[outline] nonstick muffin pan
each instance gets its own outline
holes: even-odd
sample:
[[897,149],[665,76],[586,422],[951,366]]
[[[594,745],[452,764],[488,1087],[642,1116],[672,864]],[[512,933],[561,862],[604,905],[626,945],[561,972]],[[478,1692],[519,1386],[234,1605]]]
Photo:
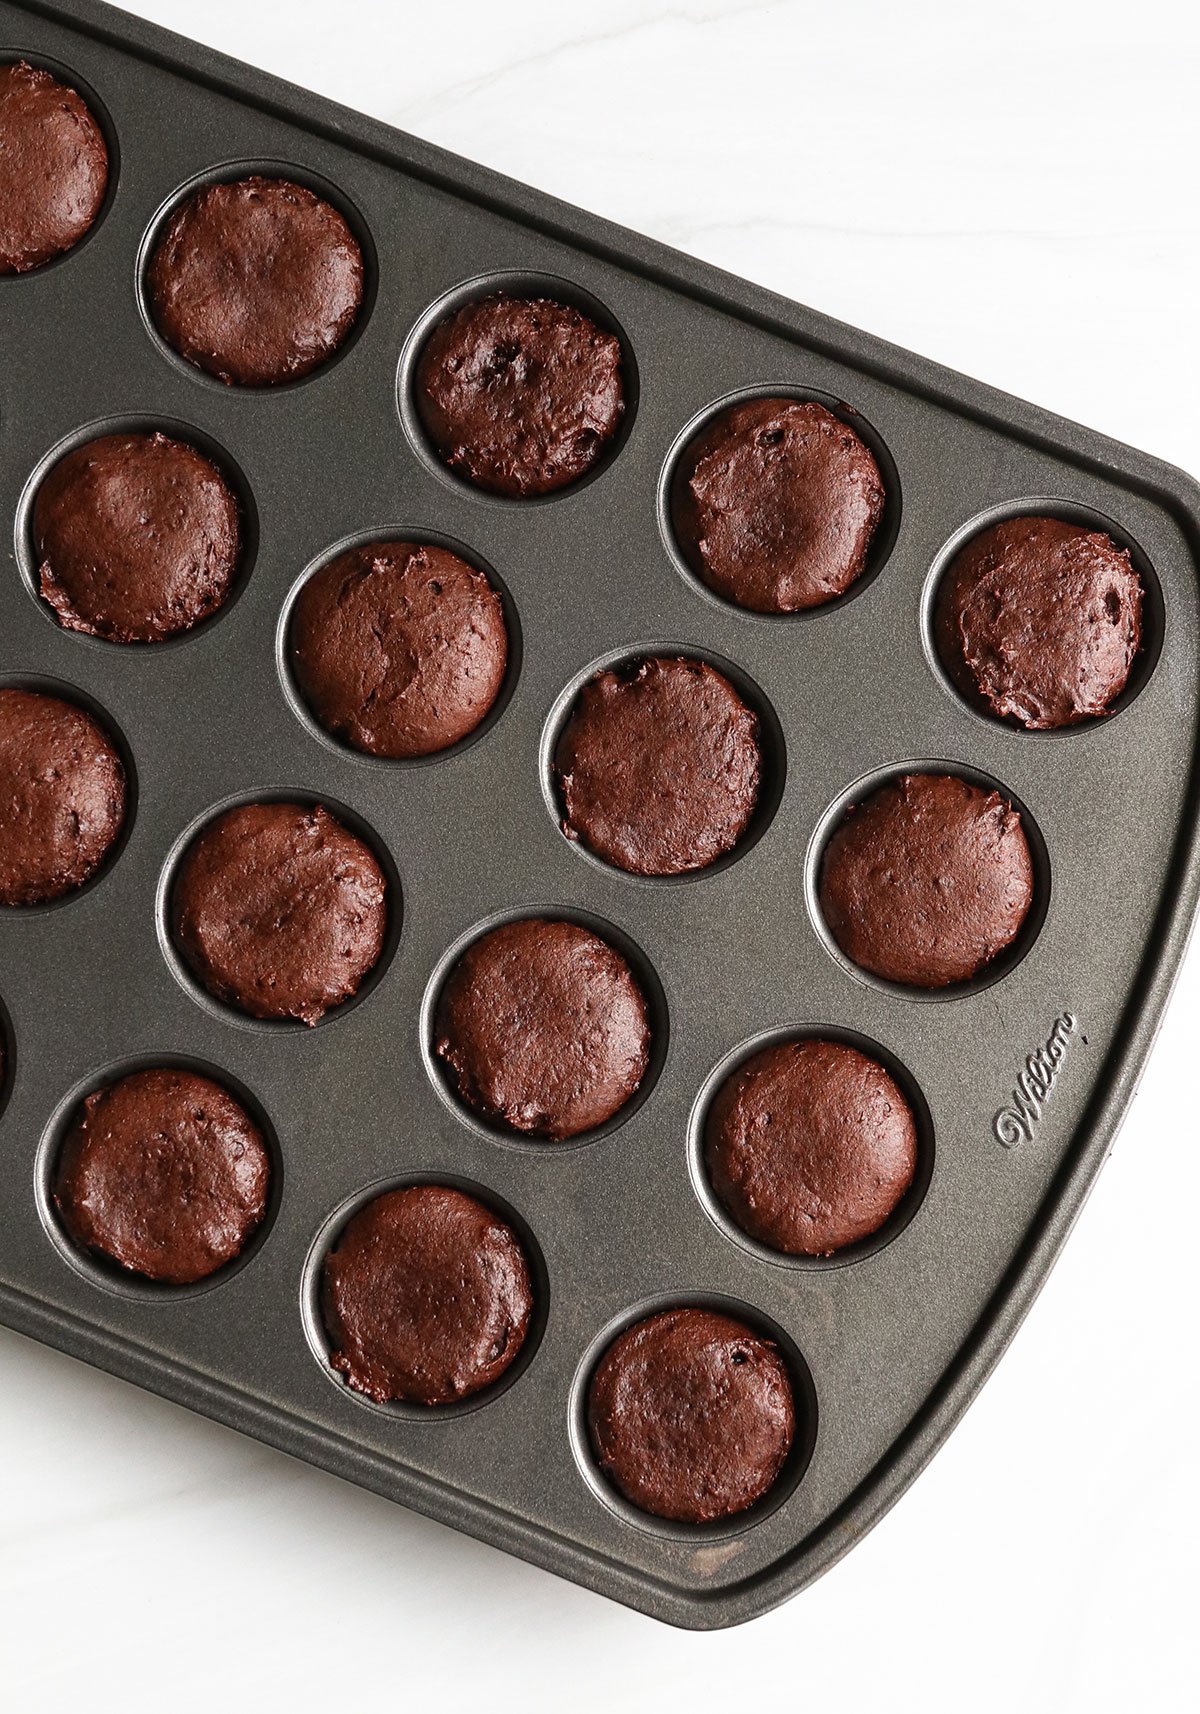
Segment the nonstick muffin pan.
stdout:
[[[113,184],[96,228],[59,262],[1,282],[0,495],[10,531],[0,595],[0,679],[50,689],[100,713],[127,757],[132,811],[122,845],[91,885],[51,907],[0,911],[0,1017],[7,1069],[0,1113],[0,1319],[23,1331],[646,1612],[687,1627],[730,1625],[769,1608],[834,1562],[900,1493],[944,1438],[1012,1334],[1069,1230],[1133,1094],[1187,937],[1197,894],[1198,490],[1171,468],[102,6],[0,4],[0,54],[46,65],[83,92],[109,137]],[[360,757],[319,731],[300,704],[285,661],[286,614],[307,571],[372,535],[450,543],[493,573],[511,619],[510,678],[493,719],[447,754],[409,765]],[[251,1021],[205,995],[171,949],[166,900],[173,867],[190,834],[219,808],[259,796],[323,803],[372,841],[393,883],[394,928],[374,979],[315,1028]],[[516,1139],[463,1112],[432,1052],[436,989],[455,951],[495,922],[542,911],[597,926],[631,958],[650,999],[655,1049],[640,1098],[596,1134],[560,1146]],[[364,1402],[328,1366],[318,1281],[326,1247],[375,1188],[434,1178],[476,1191],[511,1220],[528,1251],[538,1302],[526,1351],[493,1391],[437,1411]],[[599,665],[665,649],[721,665],[762,716],[768,772],[753,835],[714,869],[676,880],[639,880],[604,865],[561,835],[550,759],[574,689]],[[81,1094],[120,1071],[165,1062],[207,1070],[259,1115],[277,1169],[266,1224],[235,1267],[194,1288],[159,1289],[107,1271],[72,1247],[54,1215],[49,1183],[62,1131]],[[123,425],[165,426],[219,459],[239,490],[251,545],[235,600],[193,634],[155,647],[118,647],[61,630],[36,599],[29,515],[39,476],[66,447]],[[867,978],[842,958],[821,919],[815,882],[823,839],[872,784],[927,765],[1000,785],[1032,830],[1037,906],[1011,955],[966,986],[928,997]],[[775,1256],[734,1229],[704,1182],[702,1117],[718,1080],[756,1047],[796,1032],[828,1035],[871,1050],[908,1089],[920,1124],[920,1164],[911,1194],[878,1238],[824,1261]],[[303,382],[257,392],[226,388],[178,359],[154,333],[142,294],[148,246],[185,188],[251,168],[319,187],[349,218],[366,255],[366,303],[352,340]],[[720,602],[696,578],[672,538],[677,455],[720,402],[764,392],[830,401],[878,452],[889,504],[867,574],[844,599],[797,618],[761,618]],[[1146,586],[1145,645],[1129,689],[1109,719],[1036,736],[987,719],[960,699],[934,654],[930,618],[937,578],[958,544],[987,522],[1029,510],[1096,524],[1129,548]],[[584,1418],[589,1372],[615,1334],[650,1309],[690,1304],[729,1309],[773,1337],[790,1365],[803,1425],[781,1478],[757,1509],[709,1528],[663,1524],[624,1503],[594,1465]],[[629,402],[620,436],[591,477],[556,496],[518,503],[480,494],[446,470],[423,438],[410,387],[422,335],[446,307],[503,284],[580,304],[624,341]]]

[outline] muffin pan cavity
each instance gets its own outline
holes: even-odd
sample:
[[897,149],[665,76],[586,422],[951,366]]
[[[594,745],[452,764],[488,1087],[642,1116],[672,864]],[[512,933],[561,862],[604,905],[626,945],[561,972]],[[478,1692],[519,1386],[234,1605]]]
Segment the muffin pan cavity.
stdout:
[[[96,1069],[70,1089],[56,1105],[39,1142],[34,1164],[34,1196],[44,1232],[65,1262],[91,1287],[138,1303],[163,1305],[205,1295],[226,1284],[254,1262],[268,1241],[282,1203],[284,1191],[284,1161],[280,1141],[271,1120],[256,1096],[239,1080],[215,1064],[186,1055],[165,1053],[140,1055]],[[270,1172],[265,1213],[235,1257],[206,1278],[184,1285],[162,1283],[127,1270],[100,1253],[79,1244],[67,1230],[56,1202],[56,1183],[65,1142],[86,1098],[134,1074],[158,1070],[178,1071],[207,1079],[225,1091],[247,1114],[260,1134],[268,1156]]]
[[[893,457],[879,432],[858,410],[830,393],[780,382],[743,388],[711,403],[680,431],[662,466],[658,492],[659,529],[667,552],[690,587],[725,613],[761,621],[812,619],[836,610],[864,593],[883,569],[894,550],[901,524],[902,506],[901,478]],[[874,458],[884,490],[884,508],[869,545],[864,570],[841,595],[820,605],[789,614],[759,613],[725,598],[708,584],[682,536],[686,486],[702,439],[718,420],[735,407],[754,401],[771,399],[817,404],[843,423],[860,439]]]
[[180,866],[199,837],[229,811],[255,804],[289,804],[310,810],[323,809],[368,848],[382,872],[386,885],[386,925],[381,953],[350,996],[327,1009],[311,1028],[340,1020],[366,1001],[383,981],[400,940],[404,906],[400,879],[393,857],[374,830],[354,811],[332,797],[303,789],[274,788],[237,794],[212,806],[188,826],[171,846],[159,878],[155,906],[157,933],[161,954],[181,987],[210,1014],[226,1022],[262,1032],[285,1034],[310,1028],[297,1019],[256,1017],[211,992],[200,978],[181,945],[177,927],[176,887]]
[[[95,89],[70,65],[56,57],[21,46],[12,47],[0,44],[0,66],[23,63],[48,74],[76,93],[88,110],[103,139],[107,156],[107,180],[104,195],[94,219],[79,239],[63,252],[36,266],[18,273],[0,272],[0,289],[24,279],[35,279],[79,256],[82,251],[100,232],[117,195],[121,169],[120,146],[116,128],[107,107]],[[31,32],[16,35],[18,42],[28,40]]]
[[[397,525],[359,531],[340,540],[311,561],[294,583],[281,609],[276,636],[276,660],[280,681],[291,708],[312,737],[342,757],[379,767],[406,769],[440,764],[459,756],[484,739],[501,719],[515,691],[521,672],[522,643],[520,619],[512,594],[493,566],[462,542],[440,532]],[[501,688],[487,713],[472,730],[456,742],[428,754],[401,758],[377,756],[359,749],[325,726],[312,708],[299,681],[294,658],[295,643],[293,626],[296,602],[308,581],[341,555],[377,543],[408,543],[431,546],[453,554],[485,576],[501,602],[507,639],[507,659]]]
[[[850,1266],[874,1256],[900,1236],[919,1209],[927,1193],[935,1168],[935,1143],[933,1121],[927,1101],[911,1073],[897,1057],[870,1038],[840,1026],[802,1024],[766,1030],[733,1048],[710,1072],[697,1095],[687,1131],[688,1165],[695,1193],[711,1220],[726,1236],[758,1260],[800,1270],[820,1270]],[[714,1098],[744,1064],[765,1049],[799,1041],[839,1042],[881,1065],[897,1085],[912,1111],[917,1135],[917,1161],[912,1183],[886,1221],[870,1236],[825,1255],[788,1254],[759,1241],[739,1226],[714,1189],[706,1156],[708,1126]]]
[[[616,651],[597,658],[576,674],[556,698],[542,731],[539,754],[543,801],[567,847],[598,869],[634,885],[659,887],[693,883],[717,876],[749,854],[768,831],[781,802],[788,777],[787,750],[782,724],[763,690],[740,666],[711,650],[688,643],[653,640],[633,648]],[[599,675],[611,672],[622,678],[635,676],[642,663],[654,659],[702,662],[724,677],[756,717],[760,765],[757,798],[744,830],[733,846],[713,862],[673,875],[643,875],[611,864],[590,848],[584,839],[565,834],[566,805],[563,800],[558,757],[560,741],[570,721],[581,691]]]
[[[369,1185],[345,1201],[323,1222],[312,1242],[304,1264],[301,1287],[302,1320],[309,1348],[325,1377],[355,1406],[397,1422],[433,1425],[469,1415],[494,1403],[520,1382],[536,1358],[551,1311],[551,1284],[542,1250],[525,1218],[508,1202],[485,1185],[456,1173],[439,1171],[413,1173]],[[351,1221],[378,1198],[392,1191],[423,1185],[444,1186],[464,1193],[492,1210],[516,1235],[528,1266],[533,1299],[528,1328],[518,1355],[500,1377],[488,1387],[454,1402],[428,1406],[398,1401],[380,1404],[351,1388],[331,1364],[332,1345],[324,1302],[323,1265]]]
[[[175,368],[191,378],[232,395],[272,396],[321,379],[350,354],[369,324],[378,288],[377,254],[370,230],[358,208],[335,183],[305,166],[281,159],[226,160],[196,173],[178,187],[155,212],[144,233],[136,259],[136,291],[140,313],[147,335]],[[352,325],[331,352],[306,373],[269,384],[229,384],[182,355],[160,328],[154,305],[150,276],[153,260],[176,214],[196,195],[210,186],[232,184],[254,177],[297,185],[333,207],[346,223],[358,245],[362,260],[361,300]]]
[[[575,1371],[569,1399],[569,1433],[577,1470],[593,1496],[625,1525],[655,1537],[699,1551],[725,1543],[753,1530],[786,1505],[803,1477],[818,1440],[818,1397],[810,1370],[794,1341],[767,1315],[743,1301],[700,1291],[682,1291],[669,1295],[659,1295],[627,1307],[592,1338]],[[652,1514],[631,1503],[607,1476],[598,1463],[589,1420],[591,1389],[598,1365],[618,1338],[637,1323],[670,1310],[689,1308],[709,1310],[743,1323],[754,1334],[777,1347],[792,1386],[795,1409],[795,1428],[791,1446],[778,1476],[762,1498],[746,1510],[716,1522],[701,1524],[677,1523]]]
[[[590,485],[619,457],[632,432],[638,408],[639,387],[637,363],[629,337],[607,307],[590,292],[566,278],[523,269],[494,272],[463,281],[442,294],[426,308],[409,333],[401,353],[397,378],[397,408],[409,442],[431,472],[473,498],[503,506],[542,506],[567,498]],[[553,493],[520,497],[507,496],[482,488],[450,467],[430,438],[419,400],[418,376],[422,355],[432,332],[467,306],[498,295],[524,299],[544,299],[576,309],[603,331],[619,340],[624,405],[619,426],[589,468],[579,478]]]
[[[921,615],[925,651],[931,671],[948,694],[977,717],[1025,739],[1067,740],[1106,724],[1134,702],[1151,680],[1162,648],[1166,623],[1163,589],[1150,558],[1125,527],[1097,510],[1059,498],[1031,497],[999,504],[976,516],[957,530],[936,555],[923,591]],[[1068,726],[1044,731],[1028,731],[1016,719],[1001,719],[977,696],[970,695],[956,682],[953,663],[948,659],[940,632],[941,611],[948,576],[959,555],[981,533],[1013,518],[1053,518],[1087,531],[1105,535],[1128,554],[1142,585],[1141,640],[1130,669],[1127,683],[1106,714]]]
[[[16,561],[30,595],[43,617],[62,635],[90,647],[132,649],[173,649],[208,634],[211,628],[232,612],[252,573],[259,546],[258,513],[249,484],[231,455],[209,434],[188,423],[166,416],[128,414],[104,417],[77,428],[44,454],[31,472],[17,505],[14,538]],[[140,436],[160,434],[194,449],[215,465],[237,502],[240,547],[237,566],[228,594],[218,609],[182,633],[151,643],[114,643],[106,639],[63,627],[40,592],[40,562],[35,533],[35,512],[39,491],[46,479],[64,458],[96,441],[112,436]]]
[[[1179,471],[88,0],[0,0],[0,59],[26,56],[78,88],[105,128],[113,170],[103,218],[62,260],[0,282],[7,306],[0,510],[11,551],[0,584],[0,685],[49,692],[96,717],[126,768],[127,816],[99,871],[53,904],[0,907],[1,1126],[12,1192],[0,1200],[0,1321],[669,1623],[706,1629],[759,1615],[824,1572],[905,1489],[959,1418],[1043,1281],[1106,1155],[1152,1042],[1200,897],[1200,489]],[[224,1085],[260,1120],[275,1166],[268,1219],[232,1264],[192,1287],[142,1285],[78,1250],[54,1210],[52,1173],[78,1101],[125,1070],[188,1066]],[[932,611],[953,552],[988,523],[1028,512],[1096,526],[1129,550],[1145,590],[1142,648],[1114,713],[1041,743],[965,704],[935,655]],[[152,428],[195,447],[225,473],[242,513],[242,564],[222,607],[170,642],[133,646],[62,629],[38,593],[36,498],[56,460],[100,435]],[[669,1524],[629,1504],[597,1466],[585,1418],[590,1380],[613,1339],[648,1314],[689,1305],[739,1318],[784,1354],[800,1421],[779,1479],[742,1514],[727,1509],[759,1486],[712,1481],[728,1511],[719,1523]],[[363,299],[350,332],[310,374],[275,385],[223,384],[160,337],[149,297],[150,258],[184,198],[250,176],[297,183],[348,221],[364,258]],[[380,1191],[419,1183],[451,1186],[497,1210],[519,1236],[533,1274],[533,1328],[505,1371],[524,1298],[516,1286],[458,1378],[443,1360],[435,1405],[375,1404],[333,1369],[319,1286],[329,1245]],[[911,951],[908,917],[875,907],[905,874],[939,926],[901,973],[971,980],[927,991],[878,979],[845,957],[821,911],[821,862],[848,808],[904,772],[948,773],[1012,803],[1029,841],[997,881],[979,832],[1012,825],[967,792],[928,823],[944,834],[864,889],[872,852],[833,905],[880,969],[878,921]],[[882,1114],[866,1141],[879,1183],[851,1180],[841,1229],[814,1203],[752,1199],[764,1170],[796,1182],[795,1154],[753,1147],[755,1114],[778,1110],[798,1134],[839,1134],[796,1090],[794,1056],[774,1055],[724,1103],[718,1181],[749,1227],[797,1250],[854,1235],[830,1255],[787,1255],[741,1230],[709,1182],[704,1126],[722,1085],[752,1055],[798,1036],[858,1049],[891,1076],[914,1116],[891,1124],[889,1083],[845,1054],[799,1056]],[[787,399],[783,420],[739,418],[768,505],[760,517],[728,491],[733,455],[705,476],[705,519],[729,506],[720,587],[776,609],[843,588],[823,606],[766,614],[714,595],[678,545],[680,473],[719,411]],[[205,973],[269,1018],[213,997],[176,941],[173,902],[188,852],[226,811],[291,803],[326,810],[354,841],[303,818],[241,817],[266,860],[206,861],[188,942]],[[439,340],[433,416],[476,437],[458,463],[508,496],[456,475],[427,433],[416,394],[422,355],[445,320],[494,295],[555,301],[577,315],[493,319],[467,348]],[[301,597],[331,559],[376,540],[453,552],[493,586],[509,640],[500,676],[496,604],[462,568],[392,567],[349,605],[366,650],[338,651],[341,575]],[[374,1395],[417,1397],[412,1339],[374,1359],[349,1322],[338,1331],[357,1382]],[[47,815],[8,845],[7,892],[32,897],[44,846],[84,861],[86,842]],[[996,908],[986,923],[943,909],[934,854],[966,847]],[[246,234],[273,210],[293,240],[301,209],[243,199],[210,244],[247,281]],[[340,223],[319,215],[340,286],[327,318],[305,316],[319,350],[342,329],[357,274]],[[427,644],[441,665],[465,635],[466,669],[421,669],[440,706],[378,711]],[[67,613],[122,635],[155,628],[102,607],[84,554]],[[787,492],[827,494],[837,552],[809,554]],[[298,605],[308,620],[306,683],[336,728],[398,758],[356,750],[322,726],[302,693],[291,653]],[[581,691],[613,668],[574,732],[572,804],[563,803],[556,757]],[[628,700],[624,674],[652,658],[700,663],[693,683],[660,669]],[[737,532],[765,520],[774,546],[738,581]],[[34,720],[15,727],[11,795],[41,804],[25,778]],[[488,1223],[444,1206],[477,1275]],[[221,331],[195,319],[184,344],[222,366]],[[573,932],[484,938],[534,917]],[[393,1243],[414,1203],[379,1210],[378,1230]],[[171,611],[208,610],[202,572]],[[413,602],[400,625],[374,589]],[[813,1181],[838,1187],[832,1143]],[[758,1470],[783,1446],[778,1410]],[[730,1366],[741,1333],[713,1333]],[[624,412],[613,427],[619,347]]]
[[[521,1149],[561,1154],[606,1138],[634,1118],[641,1107],[649,1101],[668,1057],[670,1025],[667,999],[657,973],[642,948],[612,922],[593,913],[558,904],[533,904],[495,914],[473,926],[444,952],[427,982],[420,1015],[420,1044],[424,1064],[433,1088],[458,1119],[486,1138]],[[551,1139],[535,1133],[524,1132],[485,1117],[461,1096],[455,1077],[437,1049],[439,1005],[446,983],[469,948],[499,927],[532,919],[573,923],[612,947],[624,959],[645,1002],[649,1037],[646,1068],[635,1091],[606,1121],[581,1133],[561,1139]]]

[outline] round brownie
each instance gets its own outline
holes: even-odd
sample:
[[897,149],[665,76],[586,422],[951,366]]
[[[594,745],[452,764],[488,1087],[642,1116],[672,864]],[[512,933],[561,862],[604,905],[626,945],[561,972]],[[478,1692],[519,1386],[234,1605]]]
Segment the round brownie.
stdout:
[[573,921],[527,918],[502,924],[470,945],[452,970],[439,999],[436,1018],[436,1053],[449,1066],[462,1099],[477,1112],[514,1130],[562,1141],[604,1124],[635,1094],[647,1070],[650,1038],[646,1000],[624,957],[605,941]]
[[815,607],[844,594],[866,569],[871,541],[883,515],[886,494],[874,455],[847,424],[817,403],[785,398],[756,398],[723,410],[687,451],[677,486],[676,525],[681,547],[698,574],[717,593],[734,604],[764,614],[786,614]]
[[288,181],[252,176],[238,181],[208,185],[195,193],[174,213],[149,265],[148,284],[155,322],[166,341],[190,362],[227,383],[260,388],[296,379],[319,367],[343,343],[357,319],[363,296],[363,259],[359,245],[342,213],[310,190]]
[[916,774],[890,781],[850,810],[827,844],[821,869],[820,902],[829,930],[847,957],[865,970],[897,983],[933,990],[965,981],[983,969],[1017,938],[1033,902],[1034,878],[1030,848],[1019,813],[1000,794],[951,775]]
[[968,698],[1000,718],[1033,730],[1058,729],[1104,715],[1125,688],[1142,639],[1143,586],[1128,552],[1106,535],[1055,518],[1021,515],[976,534],[957,555],[943,581],[938,604],[938,644],[947,669]]
[[353,1389],[380,1403],[400,1401],[436,1407],[473,1395],[497,1381],[518,1357],[527,1336],[534,1306],[528,1259],[511,1227],[482,1202],[449,1185],[423,1184],[387,1192],[369,1203],[349,1221],[323,1265],[323,1316],[333,1348],[330,1361]]
[[173,890],[173,925],[179,946],[201,982],[216,997],[259,1019],[296,1019],[310,1025],[355,993],[382,953],[388,920],[385,877],[371,849],[322,807],[275,801],[245,804],[222,814],[201,832],[183,856]]
[[670,876],[706,867],[733,849],[745,833],[757,805],[762,767],[758,719],[725,676],[700,660],[655,657],[599,673],[581,689],[554,753],[564,814],[563,831],[618,868],[643,876]]
[[209,1079],[188,1071],[164,1068],[133,1073],[87,1096],[62,1147],[53,1195],[65,1227],[76,1243],[133,1273],[165,1284],[186,1285],[209,1277],[237,1257],[265,1217],[270,1185],[270,1158],[260,1129],[231,1094]]
[[188,630],[218,610],[227,598],[238,567],[240,538],[238,503],[217,466],[194,448],[158,432],[107,435],[70,451],[51,469],[38,490],[33,519],[41,593],[65,628],[123,643],[159,641]]
[[746,1060],[720,1088],[711,1106],[706,1128],[706,1159],[714,1190],[738,1226],[762,1244],[789,1255],[826,1256],[873,1235],[889,1219],[913,1181],[917,1157],[917,1132],[912,1110],[893,1078],[879,1062],[842,1042],[803,1038],[771,1045]]
[[468,736],[483,721],[501,691],[507,663],[508,639],[501,599],[485,575],[445,548],[404,542],[377,542],[344,552],[307,579],[296,602],[291,627],[292,660],[300,687],[318,720],[332,733],[367,754],[391,758],[415,758],[439,752]]
[[433,329],[421,354],[416,375],[416,403],[427,431],[445,463],[479,487],[509,497],[534,496],[556,491],[578,480],[594,465],[616,433],[625,409],[621,343],[574,307],[542,298],[523,298],[501,293],[470,302]]
[[20,273],[42,265],[72,248],[91,228],[103,204],[109,177],[108,153],[103,136],[92,113],[77,93],[43,69],[18,61],[0,64],[0,274]]
[[741,1513],[761,1499],[778,1479],[792,1444],[796,1425],[796,1406],[787,1367],[777,1347],[731,1316],[700,1308],[680,1308],[651,1316],[624,1331],[606,1351],[591,1379],[587,1420],[599,1466],[622,1494],[638,1508],[659,1517],[689,1524],[708,1523]]
[[0,905],[34,905],[60,897],[85,883],[105,860],[122,830],[126,811],[126,773],[113,743],[95,719],[75,705],[39,692],[0,688]]

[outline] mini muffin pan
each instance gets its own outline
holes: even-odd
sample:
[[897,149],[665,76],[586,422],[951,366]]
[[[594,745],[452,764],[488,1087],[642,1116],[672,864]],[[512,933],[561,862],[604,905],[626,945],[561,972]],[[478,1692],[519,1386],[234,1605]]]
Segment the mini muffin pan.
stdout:
[[[692,1628],[732,1624],[765,1610],[830,1566],[895,1499],[945,1437],[1013,1333],[1065,1237],[1131,1100],[1187,937],[1197,895],[1200,491],[1176,470],[102,6],[0,2],[0,56],[41,62],[82,90],[110,138],[113,184],[99,223],[76,250],[36,272],[0,280],[6,356],[0,379],[0,501],[11,533],[0,583],[0,682],[46,686],[100,714],[130,763],[130,819],[121,845],[89,887],[49,908],[1,911],[0,1320],[652,1615]],[[510,681],[493,719],[453,751],[409,765],[367,759],[317,734],[287,674],[284,634],[296,587],[317,563],[369,536],[447,541],[494,572],[514,624]],[[393,936],[374,979],[318,1027],[257,1024],[200,993],[171,949],[165,899],[185,838],[223,806],[262,795],[325,803],[371,840],[392,879]],[[465,1115],[430,1050],[436,990],[453,953],[498,920],[557,912],[606,931],[644,978],[656,1034],[641,1095],[600,1131],[562,1147],[514,1138]],[[318,1301],[321,1256],[373,1189],[432,1178],[471,1189],[511,1218],[530,1253],[539,1301],[527,1350],[494,1390],[444,1410],[375,1406],[353,1395],[329,1366]],[[203,1286],[181,1292],[121,1278],[71,1251],[48,1192],[57,1146],[79,1094],[120,1072],[156,1063],[191,1065],[223,1081],[261,1116],[277,1166],[270,1220],[239,1263]],[[551,755],[572,691],[598,665],[657,650],[721,664],[763,715],[767,772],[753,835],[713,870],[662,883],[609,869],[561,835]],[[1000,784],[1033,832],[1039,897],[1027,931],[1002,964],[954,991],[922,997],[868,979],[840,958],[821,921],[815,886],[822,843],[840,812],[883,778],[925,765]],[[218,457],[241,495],[252,545],[236,600],[194,633],[165,645],[119,647],[61,630],[38,600],[28,521],[37,480],[56,451],[117,425],[160,426]],[[705,1184],[701,1130],[718,1075],[786,1033],[827,1033],[875,1051],[914,1096],[921,1160],[913,1190],[878,1238],[823,1261],[775,1257],[733,1230]],[[1117,712],[1082,728],[1036,737],[985,717],[959,699],[931,651],[935,583],[955,546],[986,522],[1030,509],[1096,523],[1130,548],[1147,586],[1145,651]],[[363,240],[368,286],[357,332],[325,367],[293,385],[253,392],[222,387],[166,350],[149,323],[142,287],[150,238],[188,187],[252,170],[279,173],[333,196]],[[715,409],[763,390],[831,401],[881,455],[889,508],[867,576],[841,601],[790,619],[739,612],[701,586],[673,541],[672,498],[680,451]],[[803,1423],[783,1478],[755,1510],[705,1529],[656,1522],[622,1502],[594,1466],[584,1421],[588,1376],[610,1338],[642,1313],[688,1302],[722,1306],[775,1337],[792,1368]],[[506,501],[468,488],[425,445],[410,393],[415,356],[432,317],[474,293],[516,284],[581,304],[624,341],[629,406],[618,442],[578,486],[535,502]]]

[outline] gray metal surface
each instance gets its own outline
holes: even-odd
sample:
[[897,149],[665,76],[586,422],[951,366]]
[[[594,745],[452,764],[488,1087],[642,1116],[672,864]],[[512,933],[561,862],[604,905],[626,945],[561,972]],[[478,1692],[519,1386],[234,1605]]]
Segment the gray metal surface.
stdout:
[[[100,225],[75,253],[40,272],[0,281],[0,506],[9,532],[0,587],[0,680],[57,683],[103,710],[133,757],[137,810],[120,856],[88,891],[54,908],[0,913],[0,994],[15,1066],[1,1117],[0,1320],[663,1619],[698,1628],[762,1612],[830,1565],[896,1497],[952,1426],[1027,1308],[1114,1138],[1180,959],[1197,894],[1198,490],[1175,470],[108,9],[75,1],[0,7],[0,52],[56,63],[101,102],[120,150],[115,189]],[[647,1098],[593,1141],[559,1148],[507,1141],[466,1118],[431,1071],[426,1037],[432,978],[459,939],[500,914],[558,908],[611,923],[652,969],[669,1026]],[[362,1000],[313,1029],[258,1026],[198,996],[164,950],[160,908],[165,869],[186,830],[222,802],[262,792],[298,792],[354,813],[388,853],[403,895],[403,919],[387,966]],[[280,665],[279,625],[294,585],[338,543],[373,532],[445,536],[497,571],[520,621],[520,666],[507,706],[477,741],[422,765],[379,764],[336,747],[300,718]],[[753,1039],[792,1026],[830,1028],[877,1043],[917,1087],[928,1112],[920,1192],[889,1241],[839,1264],[772,1260],[729,1232],[696,1182],[698,1104],[716,1068]],[[495,1397],[442,1414],[377,1408],[351,1395],[324,1364],[311,1284],[335,1217],[370,1187],[426,1174],[475,1185],[513,1211],[534,1243],[543,1300],[536,1349]],[[604,868],[559,835],[543,764],[565,691],[599,659],[664,645],[721,657],[753,687],[777,736],[769,820],[736,861],[675,884],[639,881]],[[999,979],[924,1001],[864,980],[833,956],[814,909],[812,874],[822,828],[865,779],[921,759],[994,777],[1025,806],[1041,836],[1044,918]],[[44,1180],[69,1100],[114,1069],[172,1056],[201,1062],[249,1093],[270,1121],[283,1173],[271,1227],[244,1264],[205,1288],[176,1293],[116,1282],[71,1253],[48,1212]],[[764,388],[824,394],[863,414],[899,476],[890,553],[853,598],[804,618],[772,621],[733,611],[697,587],[666,540],[672,455],[700,415],[730,394]],[[212,625],[167,647],[121,648],[62,632],[33,597],[26,535],[32,479],[54,449],[124,420],[167,424],[223,451],[252,500],[257,550],[239,597]],[[592,481],[540,504],[510,504],[466,489],[414,444],[403,362],[415,328],[464,283],[514,272],[552,277],[604,306],[637,364],[637,406],[618,452]],[[985,720],[957,700],[930,657],[926,620],[931,579],[952,542],[977,519],[1031,506],[1108,519],[1152,580],[1152,645],[1136,692],[1111,720],[1059,736],[1034,737]],[[138,261],[158,215],[190,181],[265,162],[335,187],[369,239],[372,305],[359,335],[337,361],[300,385],[256,394],[223,388],[171,356],[147,330]],[[816,1412],[812,1435],[762,1513],[706,1532],[659,1525],[620,1506],[591,1469],[579,1411],[588,1365],[610,1332],[649,1305],[726,1300],[780,1333]],[[1056,1029],[1064,1049],[1039,1115],[1013,1101],[1019,1073]]]

